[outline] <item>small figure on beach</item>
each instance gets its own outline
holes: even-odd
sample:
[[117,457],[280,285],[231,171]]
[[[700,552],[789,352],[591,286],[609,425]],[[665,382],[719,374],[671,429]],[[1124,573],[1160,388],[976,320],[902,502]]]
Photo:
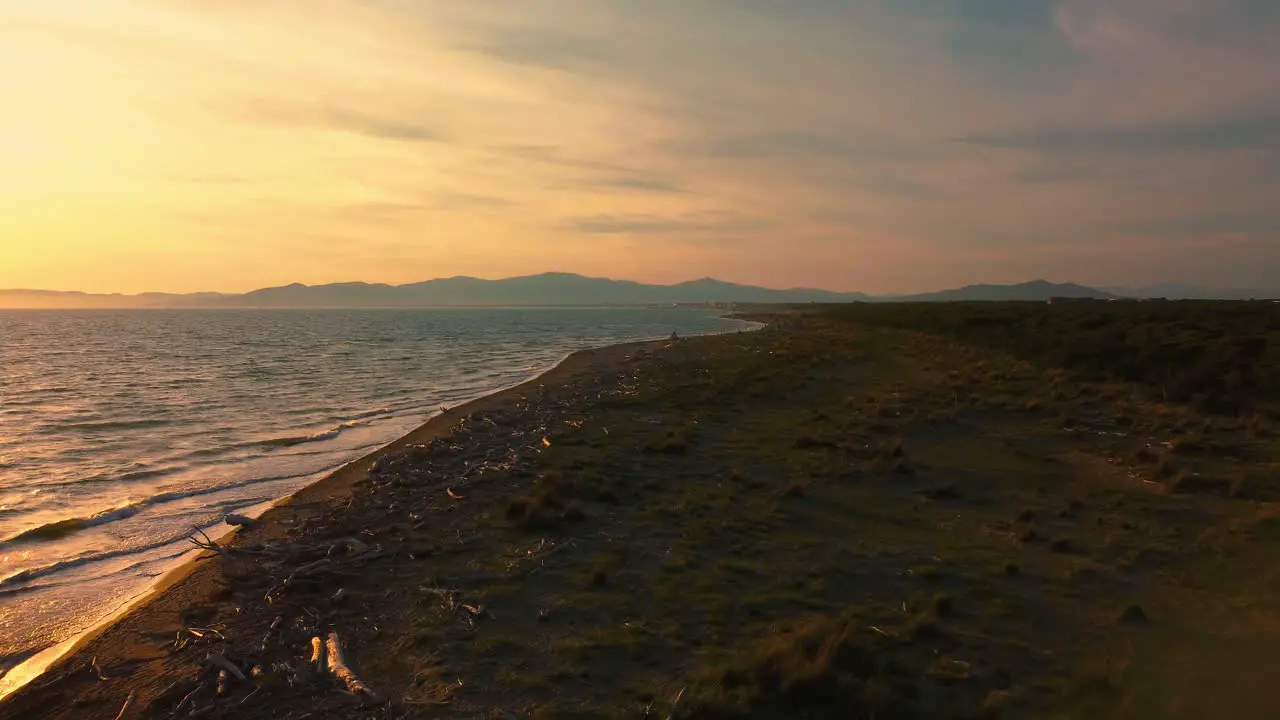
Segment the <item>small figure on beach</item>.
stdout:
[[675,330],[674,329],[669,339],[670,341],[675,342],[680,340],[679,336]]

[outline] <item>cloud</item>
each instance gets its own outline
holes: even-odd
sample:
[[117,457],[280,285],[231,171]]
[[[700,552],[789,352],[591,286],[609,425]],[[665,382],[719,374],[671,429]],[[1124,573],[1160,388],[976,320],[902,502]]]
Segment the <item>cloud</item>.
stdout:
[[725,213],[703,211],[672,217],[641,214],[618,215],[604,214],[569,218],[562,226],[573,231],[593,235],[615,235],[724,234],[757,231],[769,227],[770,223],[764,219],[743,217]]
[[543,145],[503,145],[489,149],[499,158],[534,164],[558,170],[570,171],[571,179],[566,182],[551,183],[551,187],[585,190],[629,191],[658,194],[683,194],[688,191],[681,183],[657,173],[615,162],[591,158],[573,154],[560,147]]
[[1069,184],[1081,181],[1099,178],[1105,174],[1103,170],[1095,166],[1074,165],[1064,163],[1055,162],[1041,164],[1012,172],[1009,179],[1015,183],[1036,185]]
[[988,148],[1030,150],[1048,152],[1157,153],[1202,152],[1280,148],[1280,113],[1261,113],[1199,122],[1155,123],[1137,127],[1060,129],[1048,128],[1021,131],[982,133],[958,138],[959,142]]
[[423,124],[382,117],[350,109],[338,108],[327,108],[317,116],[320,124],[339,130],[386,140],[413,142],[439,141],[441,137],[439,133]]
[[373,139],[409,143],[438,142],[443,141],[442,135],[425,121],[391,116],[387,113],[362,109],[353,104],[318,104],[263,99],[239,102],[233,111],[235,115],[251,121],[295,127],[310,127],[362,136]]
[[[510,274],[554,267],[604,275],[735,272],[753,281],[883,291],[972,281],[990,265],[1011,279],[1048,275],[1089,282],[1101,256],[1142,282],[1169,268],[1194,268],[1198,260],[1167,262],[1162,253],[1196,256],[1246,285],[1280,265],[1258,249],[1275,238],[1280,167],[1280,89],[1266,69],[1280,66],[1280,4],[1271,0],[735,0],[371,0],[203,3],[195,0],[97,0],[85,3],[0,3],[0,74],[14,110],[0,118],[0,153],[7,159],[0,237],[42,237],[40,255],[11,251],[0,263],[0,284],[32,285],[61,258],[95,257],[93,248],[115,242],[190,259],[187,275],[201,276],[206,257],[234,269],[231,248],[247,249],[282,282],[351,275],[353,266],[308,261],[316,276],[294,277],[284,237],[342,236],[372,281],[381,273],[488,273],[496,261]],[[1214,252],[1225,242],[1251,249],[1248,262]]]
[[665,142],[665,148],[682,155],[698,155],[711,158],[734,159],[750,159],[847,156],[857,153],[849,141],[833,135],[804,132],[776,131],[752,134],[715,133]]
[[204,185],[242,185],[251,182],[251,178],[245,175],[225,174],[194,174],[186,175],[178,174],[172,176],[173,181]]
[[655,177],[633,176],[607,176],[585,181],[582,186],[599,189],[609,189],[671,194],[682,194],[687,191],[679,185],[672,181]]
[[459,47],[497,59],[503,62],[554,70],[584,71],[615,63],[617,59],[609,42],[602,38],[578,35],[552,27],[504,24],[488,26],[473,43],[462,42]]
[[631,172],[630,168],[612,161],[589,158],[573,154],[561,147],[553,145],[529,144],[510,144],[490,147],[490,151],[499,157],[563,168],[583,170],[626,173]]
[[456,212],[462,212],[492,209],[508,209],[517,207],[518,203],[508,198],[492,195],[465,193],[444,191],[435,193],[430,205],[433,209]]

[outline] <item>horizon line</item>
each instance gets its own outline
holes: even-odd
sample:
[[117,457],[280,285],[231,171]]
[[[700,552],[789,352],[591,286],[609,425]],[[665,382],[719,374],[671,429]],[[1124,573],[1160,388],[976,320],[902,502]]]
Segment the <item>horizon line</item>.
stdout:
[[[795,291],[808,291],[847,295],[863,295],[871,297],[898,297],[982,286],[1014,286],[1041,283],[1060,285],[1073,285],[1103,291],[1119,286],[1091,285],[1070,280],[1054,281],[1043,277],[1013,282],[977,281],[938,289],[881,293],[870,293],[859,290],[839,290],[815,286],[801,286],[779,287],[746,283],[708,276],[668,283],[648,282],[626,278],[618,278],[552,270],[526,274],[498,277],[483,277],[468,275],[437,277],[397,284],[359,280],[337,281],[314,284],[298,282],[265,286],[243,291],[201,290],[186,292],[173,292],[144,290],[136,292],[102,292],[28,287],[0,288],[0,293],[32,293],[73,294],[103,297],[133,298],[149,295],[184,297],[203,295],[241,296],[263,291],[293,288],[322,288],[338,286],[362,286],[396,289],[428,283],[455,280],[468,280],[484,282],[496,282],[548,276],[561,276],[621,283],[629,283],[652,287],[673,287],[701,282],[714,282],[750,288],[784,292]],[[1173,281],[1130,286],[1135,289],[1160,285],[1176,285],[1201,289],[1230,290],[1246,290],[1252,288],[1222,288],[1197,286]]]

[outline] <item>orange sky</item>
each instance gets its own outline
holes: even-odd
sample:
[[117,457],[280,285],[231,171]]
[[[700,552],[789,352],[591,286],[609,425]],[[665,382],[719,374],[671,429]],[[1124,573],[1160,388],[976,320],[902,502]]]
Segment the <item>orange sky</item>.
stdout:
[[1038,277],[1105,285],[1176,280],[1230,286],[1275,286],[1280,270],[1280,4],[1271,0],[954,0],[796,0],[789,2],[694,0],[0,0],[0,286],[105,292],[240,290],[291,282],[410,281],[460,274],[494,277],[553,270],[663,282],[706,276],[759,284],[889,292]]

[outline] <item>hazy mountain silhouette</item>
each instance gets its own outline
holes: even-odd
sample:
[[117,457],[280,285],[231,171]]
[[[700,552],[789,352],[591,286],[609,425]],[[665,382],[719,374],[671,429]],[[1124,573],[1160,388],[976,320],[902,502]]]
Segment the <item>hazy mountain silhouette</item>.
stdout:
[[443,278],[398,286],[357,282],[312,286],[297,284],[261,289],[242,294],[200,293],[183,295],[152,293],[136,295],[94,295],[85,293],[25,290],[0,290],[0,307],[97,308],[319,308],[638,305],[685,303],[837,303],[863,301],[987,301],[1010,300],[1041,301],[1054,297],[1111,299],[1117,295],[1076,284],[1056,284],[1041,280],[1013,285],[975,285],[934,293],[889,297],[874,297],[855,292],[844,293],[808,288],[775,289],[737,284],[706,278],[670,285],[660,285],[582,276],[568,273],[545,273],[497,280],[462,277]]
[[297,283],[279,287],[265,288],[242,294],[203,293],[187,295],[148,293],[134,296],[22,290],[0,290],[0,307],[102,308],[271,308],[536,306],[633,305],[724,302],[729,303],[781,303],[848,302],[868,299],[867,295],[801,288],[783,290],[728,283],[709,278],[671,285],[654,285],[629,281],[587,277],[568,273],[548,273],[497,280],[462,277],[445,278],[398,286],[357,282],[310,286]]
[[904,302],[1016,301],[1043,301],[1053,298],[1100,299],[1115,299],[1119,296],[1097,289],[1072,283],[1054,283],[1044,280],[1035,280],[1028,282],[1011,285],[978,284],[938,292],[896,297],[884,299]]

